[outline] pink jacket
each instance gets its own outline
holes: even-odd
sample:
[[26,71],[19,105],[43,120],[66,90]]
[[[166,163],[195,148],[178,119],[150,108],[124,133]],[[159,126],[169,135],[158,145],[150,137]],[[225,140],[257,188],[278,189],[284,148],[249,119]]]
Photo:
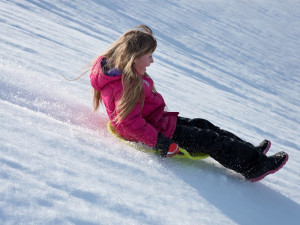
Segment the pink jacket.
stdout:
[[123,90],[121,82],[121,78],[122,74],[116,70],[112,72],[104,74],[102,67],[106,64],[106,60],[100,56],[93,66],[91,74],[90,73],[91,84],[96,90],[100,90],[103,102],[110,120],[121,136],[126,139],[132,141],[139,141],[151,147],[155,146],[157,142],[158,132],[161,132],[165,137],[170,138],[172,137],[176,127],[178,112],[168,112],[164,111],[165,103],[162,97],[159,93],[152,93],[153,80],[144,76],[143,77],[143,86],[145,93],[145,99],[143,108],[140,111],[140,101],[138,103],[128,116],[117,125],[113,120],[116,115],[115,112],[115,108],[119,98],[120,98]]

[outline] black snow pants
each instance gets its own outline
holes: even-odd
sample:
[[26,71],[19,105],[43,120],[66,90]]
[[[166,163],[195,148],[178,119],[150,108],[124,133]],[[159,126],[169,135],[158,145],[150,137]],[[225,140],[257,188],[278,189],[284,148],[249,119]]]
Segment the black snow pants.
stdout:
[[177,124],[172,140],[190,153],[207,153],[214,159],[227,168],[231,169],[243,175],[250,169],[268,158],[265,155],[257,150],[255,146],[250,143],[243,140],[232,133],[221,129],[205,119],[196,118],[198,119],[191,119],[182,117],[178,117]]

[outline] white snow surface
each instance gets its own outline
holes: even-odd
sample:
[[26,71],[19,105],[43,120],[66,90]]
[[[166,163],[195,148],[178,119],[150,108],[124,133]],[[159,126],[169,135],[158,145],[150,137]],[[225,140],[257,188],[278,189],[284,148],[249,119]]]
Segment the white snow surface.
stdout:
[[[300,152],[300,135],[300,1],[294,0],[212,0],[145,0],[141,1],[119,0],[109,1],[85,0],[62,1],[54,0],[0,0],[0,224],[204,224],[300,224],[300,178],[299,174]],[[92,91],[88,74],[74,82],[66,81],[62,76],[74,78],[124,32],[139,24],[147,24],[152,28],[158,41],[158,46],[154,56],[155,62],[148,70],[158,90],[164,97],[170,111],[179,111],[181,116],[205,118],[255,144],[266,138],[273,142],[268,156],[280,151],[286,151],[290,158],[286,165],[278,172],[256,183],[246,182],[242,176],[223,167],[212,159],[194,161],[162,158],[135,150],[115,139],[106,129],[108,118],[103,109],[96,113],[92,113]]]

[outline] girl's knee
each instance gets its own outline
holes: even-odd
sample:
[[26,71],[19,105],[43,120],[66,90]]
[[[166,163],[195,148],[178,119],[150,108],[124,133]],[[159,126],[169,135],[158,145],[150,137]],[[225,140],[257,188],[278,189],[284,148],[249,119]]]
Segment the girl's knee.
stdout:
[[193,119],[190,122],[192,125],[200,129],[208,129],[214,131],[218,129],[218,127],[217,127],[209,121],[205,119],[197,118]]

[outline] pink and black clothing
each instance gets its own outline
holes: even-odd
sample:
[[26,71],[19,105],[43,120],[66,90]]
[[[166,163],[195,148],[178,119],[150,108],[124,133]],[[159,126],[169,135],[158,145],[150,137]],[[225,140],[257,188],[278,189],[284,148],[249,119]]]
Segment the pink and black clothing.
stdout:
[[177,120],[178,112],[164,112],[165,104],[164,100],[160,94],[152,92],[153,84],[153,80],[145,76],[142,76],[143,80],[143,85],[145,96],[144,105],[141,111],[141,105],[139,101],[129,115],[117,125],[114,120],[116,113],[115,109],[122,92],[121,73],[115,69],[104,71],[102,71],[107,61],[101,57],[100,57],[93,66],[91,76],[91,83],[94,88],[101,91],[101,96],[109,118],[111,120],[112,124],[117,130],[121,136],[128,140],[135,141],[139,141],[151,147],[155,146],[157,142],[158,132],[162,133],[167,138],[171,138],[175,130]]
[[[206,153],[226,167],[242,174],[249,180],[260,174],[261,167],[266,164],[268,158],[263,154],[260,148],[256,148],[251,144],[244,141],[235,135],[227,131],[223,130],[204,119],[191,119],[179,117],[177,112],[169,112],[165,111],[165,103],[163,97],[158,93],[152,92],[153,83],[153,79],[142,75],[145,98],[142,110],[139,102],[125,119],[116,124],[114,120],[116,116],[116,106],[121,96],[123,90],[121,81],[122,73],[114,68],[106,68],[107,62],[105,58],[99,57],[93,66],[90,77],[93,88],[101,92],[101,97],[109,118],[112,124],[123,138],[132,141],[138,141],[154,148],[166,148],[173,142],[174,142],[191,153],[195,153],[199,152]],[[271,169],[276,167],[275,163],[269,162]]]

